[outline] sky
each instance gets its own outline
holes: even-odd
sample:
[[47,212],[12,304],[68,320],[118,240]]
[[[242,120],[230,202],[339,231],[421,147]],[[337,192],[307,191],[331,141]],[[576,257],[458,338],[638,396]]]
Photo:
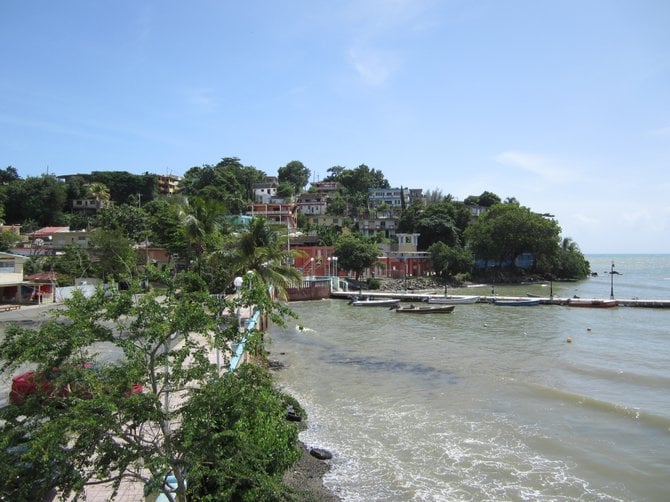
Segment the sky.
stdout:
[[490,190],[504,199],[512,197],[536,212],[554,214],[564,236],[573,239],[584,253],[670,253],[670,1],[662,0],[298,0],[273,1],[71,0],[0,1],[0,168],[14,166],[21,177],[108,171],[181,175],[192,167],[215,163],[228,156],[276,177],[278,168],[296,159],[311,170],[313,182],[326,177],[331,166],[355,168],[362,164],[383,172],[391,186],[437,190],[458,200]]

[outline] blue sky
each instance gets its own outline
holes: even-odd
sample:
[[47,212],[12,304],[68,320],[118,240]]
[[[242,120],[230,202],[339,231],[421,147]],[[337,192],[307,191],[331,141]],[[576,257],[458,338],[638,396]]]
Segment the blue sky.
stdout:
[[0,167],[14,166],[22,177],[51,173],[60,175],[101,170],[182,174],[189,168],[232,156],[271,175],[291,160],[301,160],[319,180],[335,164],[352,169],[363,163],[384,173],[391,185],[442,191],[460,200],[489,190],[538,211],[554,213],[563,230],[585,253],[670,252],[670,2],[663,0],[552,0],[420,0],[168,1],[39,1],[5,0],[0,3]]

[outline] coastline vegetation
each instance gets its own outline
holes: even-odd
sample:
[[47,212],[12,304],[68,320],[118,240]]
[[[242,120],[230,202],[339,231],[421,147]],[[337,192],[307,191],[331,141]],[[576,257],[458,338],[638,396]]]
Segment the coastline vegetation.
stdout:
[[[55,388],[83,382],[85,394],[73,392],[53,396],[39,391],[22,406],[10,405],[0,410],[0,494],[13,500],[34,500],[39,486],[56,486],[65,496],[81,494],[86,484],[108,480],[117,488],[124,479],[133,478],[177,500],[283,500],[296,495],[282,483],[282,475],[300,455],[296,424],[286,421],[286,408],[300,406],[275,388],[264,364],[248,365],[224,374],[205,357],[213,349],[226,361],[241,336],[235,312],[256,307],[273,323],[281,324],[294,313],[282,302],[287,287],[302,276],[291,264],[298,252],[288,249],[286,231],[259,217],[241,225],[236,216],[245,212],[253,199],[251,185],[265,180],[265,173],[234,158],[224,158],[217,164],[191,168],[183,175],[180,194],[159,196],[155,176],[112,172],[96,172],[62,181],[50,175],[21,179],[13,166],[0,171],[0,219],[29,231],[45,226],[67,225],[72,229],[89,229],[92,234],[89,248],[69,244],[59,256],[31,255],[24,272],[57,272],[60,285],[73,283],[75,278],[94,277],[113,287],[101,287],[90,299],[77,294],[48,320],[34,328],[13,324],[0,343],[0,369],[8,373],[29,365],[39,371],[61,368]],[[512,197],[504,201],[488,191],[460,202],[436,190],[397,208],[369,206],[369,189],[390,187],[382,172],[362,164],[353,170],[334,165],[323,182],[336,182],[339,188],[332,197],[327,213],[339,217],[340,226],[312,226],[305,217],[297,218],[302,231],[335,248],[341,270],[352,271],[357,279],[376,262],[383,237],[364,237],[357,222],[373,213],[397,221],[397,232],[420,233],[418,250],[430,252],[435,274],[446,282],[500,274],[531,274],[554,279],[579,279],[589,274],[589,265],[573,240],[561,236],[561,228],[552,216],[535,214]],[[311,172],[298,160],[279,168],[279,187],[286,198],[302,193]],[[149,245],[164,248],[171,260],[159,270],[141,252]],[[249,340],[247,348],[258,362],[267,355],[262,330]],[[123,357],[112,363],[98,363],[100,344],[111,344]],[[0,250],[10,250],[19,239],[15,231],[0,231]],[[73,200],[94,200],[99,210],[72,212]],[[532,264],[522,269],[514,264],[521,255],[532,255]],[[144,392],[127,395],[128,384],[142,383]],[[96,361],[100,371],[81,371],[91,361]],[[164,481],[174,475],[176,489]],[[235,277],[243,278],[241,287],[235,288]],[[481,208],[481,215],[473,217],[472,208]]]

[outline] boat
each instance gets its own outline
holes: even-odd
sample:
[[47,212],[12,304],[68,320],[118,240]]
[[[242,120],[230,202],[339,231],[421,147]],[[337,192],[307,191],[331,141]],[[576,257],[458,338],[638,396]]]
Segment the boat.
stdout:
[[386,298],[368,299],[370,298],[360,299],[352,298],[349,303],[353,306],[362,307],[395,307],[400,303],[400,299],[396,298]]
[[445,304],[449,305],[464,304],[471,304],[476,303],[480,300],[480,296],[440,296],[438,297],[428,297],[427,303],[432,304]]
[[411,305],[409,306],[397,306],[395,309],[396,312],[401,313],[424,314],[439,313],[451,313],[455,309],[455,305],[443,305],[423,306],[419,306]]
[[618,301],[613,299],[608,300],[604,299],[592,299],[570,298],[567,303],[568,306],[576,307],[597,308],[609,308],[618,306]]
[[528,298],[526,299],[496,299],[492,302],[496,305],[503,306],[533,306],[540,305],[541,299],[539,298]]

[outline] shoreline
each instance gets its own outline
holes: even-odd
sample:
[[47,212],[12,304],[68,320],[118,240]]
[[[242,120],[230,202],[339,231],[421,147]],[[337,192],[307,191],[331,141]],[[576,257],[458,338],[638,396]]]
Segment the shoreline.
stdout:
[[314,457],[310,454],[309,449],[302,441],[300,444],[302,453],[301,456],[291,468],[284,473],[283,481],[285,485],[295,491],[295,500],[299,502],[340,502],[342,499],[326,488],[323,483],[324,476],[331,468],[330,464],[326,461],[320,460]]

